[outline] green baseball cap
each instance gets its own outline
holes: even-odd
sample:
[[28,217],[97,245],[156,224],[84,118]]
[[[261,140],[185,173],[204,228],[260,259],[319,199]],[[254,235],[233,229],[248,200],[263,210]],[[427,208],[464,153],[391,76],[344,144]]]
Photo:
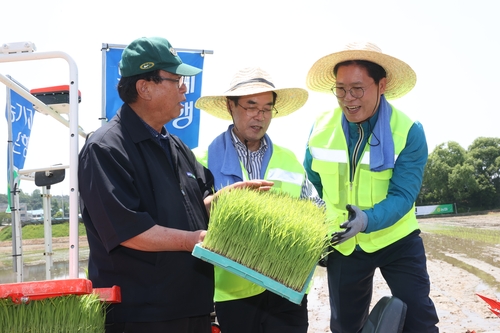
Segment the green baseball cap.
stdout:
[[186,76],[193,76],[201,72],[201,69],[183,63],[175,50],[167,39],[160,37],[141,37],[130,43],[123,51],[119,67],[122,77],[128,77],[156,70],[163,70],[175,74]]

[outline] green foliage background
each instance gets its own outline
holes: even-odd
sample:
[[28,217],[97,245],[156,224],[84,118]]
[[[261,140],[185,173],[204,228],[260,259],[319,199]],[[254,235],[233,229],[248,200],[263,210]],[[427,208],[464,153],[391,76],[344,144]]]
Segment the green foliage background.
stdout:
[[416,203],[418,205],[447,204],[451,203],[456,204],[459,212],[464,212],[486,210],[500,208],[500,138],[479,137],[466,150],[457,143],[452,141],[439,145],[431,152],[425,170],[422,187]]
[[[35,239],[44,238],[44,224],[38,224],[36,225],[27,225],[22,228],[22,237],[24,240],[31,239]],[[69,236],[69,222],[64,223],[52,225],[52,237],[65,237]],[[12,233],[11,226],[6,226],[0,229],[0,241],[10,241],[12,237]],[[83,223],[79,223],[79,235],[81,236],[86,235],[86,231]]]

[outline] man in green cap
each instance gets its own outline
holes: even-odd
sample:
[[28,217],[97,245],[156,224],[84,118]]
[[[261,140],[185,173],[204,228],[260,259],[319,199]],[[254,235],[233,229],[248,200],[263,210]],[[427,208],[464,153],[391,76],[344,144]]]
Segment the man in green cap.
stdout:
[[[183,63],[172,46],[165,38],[138,38],[125,48],[119,66],[122,76],[118,85],[119,96],[125,102],[116,116],[90,136],[79,155],[79,178],[82,216],[86,227],[90,250],[88,272],[94,288],[108,288],[115,285],[121,288],[122,301],[109,307],[106,316],[106,333],[129,332],[144,333],[165,332],[210,333],[211,327],[210,315],[213,310],[213,291],[214,277],[213,266],[190,255],[194,245],[204,239],[209,219],[208,213],[212,197],[213,177],[210,171],[197,162],[190,149],[177,137],[168,133],[164,125],[181,114],[187,88],[183,81],[184,77],[197,75],[202,70]],[[262,182],[244,184],[259,188]]]

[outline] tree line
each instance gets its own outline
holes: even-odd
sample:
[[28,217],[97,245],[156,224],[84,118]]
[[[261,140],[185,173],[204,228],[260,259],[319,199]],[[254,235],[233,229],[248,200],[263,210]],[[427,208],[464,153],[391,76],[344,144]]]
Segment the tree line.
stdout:
[[[69,216],[69,195],[51,195],[51,216],[55,218],[64,217]],[[28,211],[37,210],[43,209],[43,199],[41,190],[37,189],[30,194],[25,193],[20,189],[19,196],[19,203],[25,203]],[[11,214],[4,211],[0,211],[0,224],[10,223],[11,219]],[[6,194],[0,194],[0,204],[8,205],[8,198]]]
[[500,208],[500,138],[484,137],[478,137],[466,150],[453,140],[438,146],[430,153],[425,169],[422,187],[416,203],[418,205],[448,204],[452,203],[456,204],[458,212],[465,212],[496,209]]

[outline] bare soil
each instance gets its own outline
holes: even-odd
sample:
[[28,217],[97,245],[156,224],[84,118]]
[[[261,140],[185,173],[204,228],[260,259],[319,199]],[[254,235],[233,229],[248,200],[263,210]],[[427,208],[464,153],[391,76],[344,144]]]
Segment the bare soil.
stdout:
[[[45,258],[44,254],[45,250],[45,239],[31,239],[29,240],[23,240],[22,250],[23,256],[23,261],[25,265],[32,265],[45,263]],[[52,240],[53,261],[64,261],[68,260],[69,242],[69,237],[54,237]],[[12,241],[5,241],[0,243],[0,269],[10,269],[12,266]],[[85,257],[81,259],[88,259],[88,245],[86,236],[80,236],[79,240],[80,256]]]
[[[438,326],[441,333],[500,333],[500,319],[490,311],[488,306],[477,294],[500,300],[500,244],[486,244],[482,242],[442,236],[423,232],[422,236],[426,248],[428,260],[427,264],[431,282],[431,297],[436,306],[440,320]],[[329,304],[326,272],[324,268],[318,267],[313,280],[313,287],[309,295],[309,333],[329,332]],[[444,224],[452,226],[483,228],[490,230],[500,230],[500,212],[486,214],[462,216],[455,215],[418,219],[423,228],[425,224]],[[44,239],[23,241],[23,257],[26,264],[44,263]],[[68,238],[53,238],[52,248],[54,252],[53,261],[67,260]],[[372,306],[382,297],[391,294],[381,274],[377,272],[374,279],[374,292]],[[11,261],[12,242],[0,242],[0,269],[8,269]],[[84,235],[80,239],[80,259],[84,259],[88,254],[88,244]]]

